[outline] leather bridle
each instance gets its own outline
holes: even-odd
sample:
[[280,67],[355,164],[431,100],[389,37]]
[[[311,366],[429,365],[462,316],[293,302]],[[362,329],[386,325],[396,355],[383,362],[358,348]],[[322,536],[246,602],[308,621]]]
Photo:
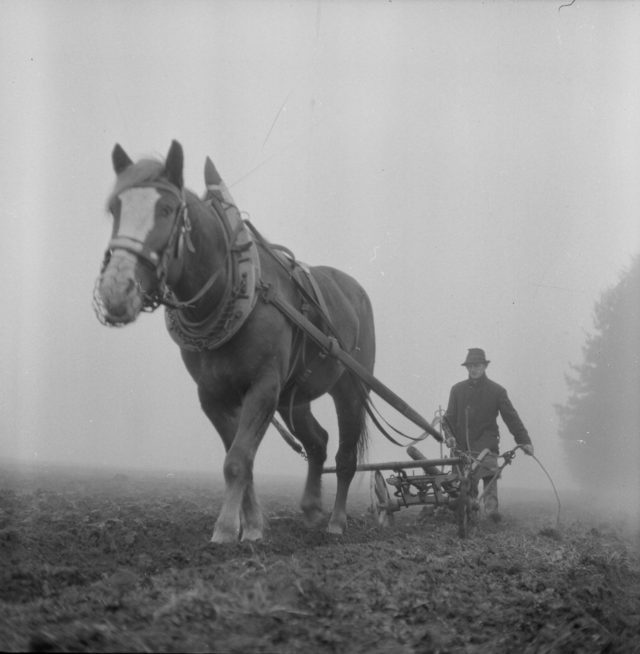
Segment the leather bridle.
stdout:
[[157,289],[152,293],[145,292],[143,303],[143,311],[153,311],[161,305],[169,306],[173,308],[181,308],[190,307],[195,300],[201,298],[202,291],[194,298],[188,302],[176,302],[171,299],[171,292],[167,285],[167,279],[171,263],[182,256],[183,242],[185,242],[190,251],[195,252],[190,235],[191,230],[186,199],[184,191],[167,182],[155,181],[131,188],[144,188],[151,187],[170,192],[178,198],[180,203],[173,222],[166,245],[161,251],[152,250],[147,243],[132,237],[115,235],[109,241],[102,267],[103,272],[106,268],[114,250],[119,249],[131,253],[148,269],[153,273],[158,281]]

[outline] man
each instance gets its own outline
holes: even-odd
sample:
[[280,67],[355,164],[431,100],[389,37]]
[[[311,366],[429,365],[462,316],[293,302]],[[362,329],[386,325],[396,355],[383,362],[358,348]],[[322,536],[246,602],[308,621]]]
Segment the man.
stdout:
[[[517,443],[522,446],[527,455],[533,455],[534,449],[527,431],[503,387],[486,377],[486,370],[489,364],[482,349],[472,348],[468,352],[465,362],[461,364],[467,368],[469,378],[454,385],[451,390],[445,421],[450,426],[459,448],[478,456],[486,447],[490,450],[477,470],[476,479],[482,478],[485,490],[490,483],[498,469],[499,442],[500,436],[497,421],[499,413]],[[495,480],[484,495],[485,510],[493,521],[498,522],[501,518],[498,508],[497,479]]]

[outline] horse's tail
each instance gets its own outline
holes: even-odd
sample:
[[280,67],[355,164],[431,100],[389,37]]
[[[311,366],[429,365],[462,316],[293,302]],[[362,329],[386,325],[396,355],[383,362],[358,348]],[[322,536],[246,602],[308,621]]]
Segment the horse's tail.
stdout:
[[[369,448],[370,439],[370,435],[367,420],[367,411],[364,405],[361,410],[362,414],[361,428],[357,446],[357,457],[358,463],[362,463],[366,462]],[[366,403],[369,403],[369,397],[366,398]]]
[[362,463],[366,462],[370,440],[370,435],[367,420],[368,415],[373,416],[371,401],[369,395],[369,390],[362,380],[353,373],[351,373],[352,379],[360,398],[360,432],[357,443],[357,457],[358,463]]

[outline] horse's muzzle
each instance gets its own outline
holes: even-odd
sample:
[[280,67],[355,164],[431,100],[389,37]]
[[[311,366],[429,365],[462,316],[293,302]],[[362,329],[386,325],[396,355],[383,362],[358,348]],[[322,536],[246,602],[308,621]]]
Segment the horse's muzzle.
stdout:
[[116,250],[112,255],[100,278],[97,290],[104,320],[107,324],[122,325],[135,321],[143,308],[145,292],[137,278],[136,273],[137,262],[135,257],[127,252]]

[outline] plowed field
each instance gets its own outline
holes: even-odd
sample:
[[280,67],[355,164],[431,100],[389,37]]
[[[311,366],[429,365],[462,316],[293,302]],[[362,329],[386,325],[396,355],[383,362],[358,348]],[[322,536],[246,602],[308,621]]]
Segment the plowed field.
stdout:
[[[270,523],[263,542],[216,546],[208,543],[222,499],[222,486],[201,477],[67,470],[48,468],[32,469],[0,467],[0,649],[9,651],[294,653],[300,652],[389,654],[428,653],[640,652],[640,570],[637,535],[616,517],[596,518],[587,509],[565,508],[557,526],[555,501],[501,497],[504,519],[499,525],[482,520],[467,540],[459,540],[453,515],[421,515],[419,508],[398,513],[394,529],[380,530],[369,513],[366,482],[351,496],[349,533],[343,538],[304,528],[297,506],[303,482],[256,482]],[[332,499],[329,483],[326,504]]]

